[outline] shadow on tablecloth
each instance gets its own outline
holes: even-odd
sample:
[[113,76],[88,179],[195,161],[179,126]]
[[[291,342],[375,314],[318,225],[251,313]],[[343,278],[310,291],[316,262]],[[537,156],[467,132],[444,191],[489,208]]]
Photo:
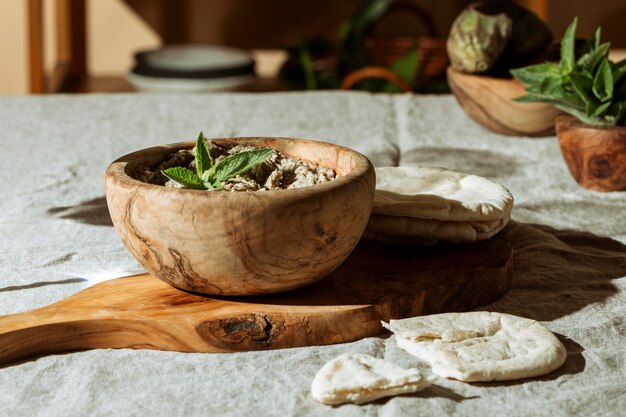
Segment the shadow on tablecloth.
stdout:
[[611,281],[626,276],[626,245],[607,237],[598,236],[588,232],[569,230],[559,230],[543,225],[533,225],[511,222],[502,233],[514,246],[514,267],[513,278],[510,290],[502,299],[483,309],[517,315],[540,321],[551,321],[573,313],[589,305],[604,301],[619,291]]
[[76,221],[80,223],[98,226],[113,226],[108,209],[105,196],[87,200],[86,200],[72,206],[66,206],[52,207],[47,210],[48,214],[55,216],[62,219],[71,220]]

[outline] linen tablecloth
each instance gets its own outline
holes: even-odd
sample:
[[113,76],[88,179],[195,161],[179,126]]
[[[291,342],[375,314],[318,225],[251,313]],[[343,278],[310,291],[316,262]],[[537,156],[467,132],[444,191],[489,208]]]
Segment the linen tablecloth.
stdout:
[[321,365],[343,352],[367,353],[403,366],[419,367],[428,373],[428,367],[398,348],[388,335],[339,345],[229,354],[193,354],[139,350],[97,350],[49,356],[0,368],[0,416],[356,416],[428,416],[625,415],[626,407],[626,193],[598,193],[579,188],[566,170],[555,136],[538,139],[505,137],[488,132],[468,119],[451,96],[380,95],[332,92],[314,93],[179,95],[106,95],[0,98],[0,314],[10,314],[40,307],[71,295],[100,280],[140,272],[141,268],[125,250],[109,221],[103,189],[103,171],[111,161],[130,151],[159,144],[194,139],[201,129],[209,137],[240,136],[283,136],[320,139],[348,146],[366,154],[376,165],[417,165],[442,166],[488,177],[508,187],[516,199],[511,225],[505,230],[516,251],[512,288],[503,299],[482,309],[516,314],[540,321],[557,334],[568,350],[567,362],[559,371],[541,378],[505,383],[468,384],[445,379],[421,393],[385,399],[370,405],[330,407],[315,402],[310,395],[310,382]]

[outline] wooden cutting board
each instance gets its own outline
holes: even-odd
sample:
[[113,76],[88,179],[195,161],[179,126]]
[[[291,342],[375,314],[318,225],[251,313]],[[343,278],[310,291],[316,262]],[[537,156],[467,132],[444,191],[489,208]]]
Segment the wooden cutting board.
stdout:
[[500,235],[487,241],[463,245],[438,245],[428,248],[391,246],[362,240],[349,258],[330,276],[310,286],[294,291],[270,296],[227,298],[201,296],[176,289],[147,274],[117,279],[98,284],[62,301],[33,311],[0,317],[0,365],[46,354],[96,348],[129,348],[166,350],[186,352],[227,352],[342,343],[382,333],[380,321],[435,313],[467,310],[493,302],[505,294],[511,281],[513,253],[510,243]]

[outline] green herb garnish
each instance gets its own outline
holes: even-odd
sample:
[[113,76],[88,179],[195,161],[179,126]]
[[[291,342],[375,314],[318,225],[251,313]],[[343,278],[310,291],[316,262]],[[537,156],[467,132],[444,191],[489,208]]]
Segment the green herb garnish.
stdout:
[[271,148],[262,148],[245,151],[230,155],[219,162],[215,164],[212,158],[205,137],[201,131],[196,142],[195,162],[196,164],[196,173],[184,167],[174,167],[163,170],[162,173],[168,178],[186,188],[208,190],[206,189],[223,190],[223,183],[236,176],[244,173],[258,165],[266,161],[269,156],[275,151]]
[[544,102],[552,104],[559,109],[574,116],[584,123],[597,126],[626,125],[626,59],[615,63],[608,59],[610,43],[600,43],[601,29],[597,29],[592,39],[588,41],[582,53],[578,58],[575,53],[575,37],[577,18],[575,18],[566,31],[561,44],[561,60],[559,64],[548,62],[511,70],[513,76],[527,85],[527,95],[514,100],[521,102]]

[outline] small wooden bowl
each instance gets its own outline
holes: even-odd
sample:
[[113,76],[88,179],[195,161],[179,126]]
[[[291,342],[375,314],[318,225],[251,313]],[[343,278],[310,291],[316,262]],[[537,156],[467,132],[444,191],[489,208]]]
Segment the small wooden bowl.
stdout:
[[503,79],[463,73],[448,66],[447,75],[449,85],[460,105],[471,118],[484,127],[497,133],[512,136],[521,136],[540,137],[554,134],[554,118],[562,113],[550,104],[542,103],[518,103],[512,99],[525,95],[524,85],[515,79]]
[[130,177],[141,162],[154,166],[175,150],[194,147],[192,142],[165,145],[134,152],[113,162],[106,171],[105,182],[107,202],[113,223],[124,244],[134,257],[156,277],[177,288],[198,293],[217,295],[255,295],[291,290],[314,282],[324,277],[340,265],[358,243],[368,221],[372,205],[375,185],[375,173],[372,165],[366,157],[350,149],[319,141],[279,138],[228,138],[213,140],[222,145],[248,145],[274,148],[286,155],[316,163],[335,170],[340,176],[331,182],[297,189],[251,192],[210,192],[198,190],[172,188],[145,183]]
[[561,150],[566,163],[571,174],[582,187],[599,191],[626,191],[626,127],[600,127],[590,126],[569,115],[561,115],[556,120],[556,127]]

